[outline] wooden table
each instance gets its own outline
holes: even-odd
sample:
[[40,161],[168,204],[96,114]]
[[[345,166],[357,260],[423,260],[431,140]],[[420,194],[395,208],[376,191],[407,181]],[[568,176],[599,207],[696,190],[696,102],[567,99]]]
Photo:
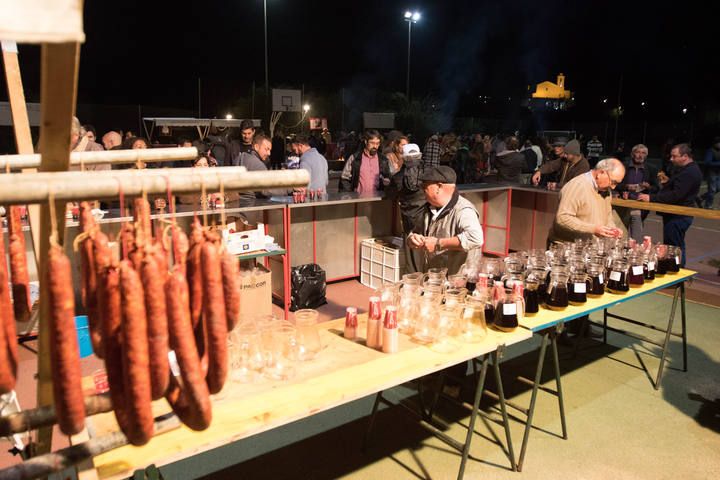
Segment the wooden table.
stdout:
[[[508,345],[529,339],[532,335],[529,330],[519,328],[509,334],[489,330],[488,336],[480,343],[461,343],[460,349],[452,353],[437,353],[424,346],[413,343],[406,335],[400,335],[400,351],[395,354],[386,354],[366,347],[363,342],[354,342],[342,338],[344,318],[319,325],[324,350],[315,360],[301,364],[298,376],[292,380],[284,382],[263,380],[255,384],[240,384],[228,381],[224,390],[213,399],[213,424],[204,432],[194,432],[184,427],[156,436],[144,447],[126,446],[95,457],[95,466],[101,478],[127,478],[135,470],[151,465],[162,466],[292,422],[379,392],[445,368],[497,350],[499,345]],[[359,315],[359,332],[365,332],[366,315]],[[163,400],[157,403],[169,409]]]

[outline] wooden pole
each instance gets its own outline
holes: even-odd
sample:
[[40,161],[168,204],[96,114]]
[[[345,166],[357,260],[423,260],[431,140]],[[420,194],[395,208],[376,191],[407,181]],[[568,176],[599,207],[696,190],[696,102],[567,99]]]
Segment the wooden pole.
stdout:
[[[41,427],[51,426],[57,423],[57,419],[54,406],[50,405],[18,412],[6,416],[0,417],[0,436],[5,437],[20,433],[37,429]],[[87,416],[91,416],[97,414],[112,411],[112,405],[109,393],[84,397],[85,411]]]
[[[17,46],[14,42],[2,41],[2,47],[3,59],[9,100],[17,149],[19,154],[33,154],[33,145],[20,69]],[[39,236],[40,224],[40,211],[39,206],[31,206],[28,210],[28,221],[30,225],[31,236],[33,243],[33,250],[37,265],[39,258],[40,240]]]
[[[159,148],[128,150],[94,151],[88,152],[74,152],[70,154],[70,165],[74,167],[114,164],[130,164],[141,162],[145,163],[181,160],[191,160],[197,158],[198,152],[196,147],[170,148]],[[30,154],[20,155],[0,155],[0,172],[4,172],[9,166],[9,170],[18,170],[30,168],[37,169],[41,164],[41,154]]]
[[[93,457],[114,449],[128,444],[128,440],[122,432],[115,432],[110,434],[91,439],[81,444],[71,446],[52,453],[40,455],[13,466],[0,471],[0,480],[20,479],[27,480],[46,477],[78,464],[92,460]],[[180,420],[173,414],[156,418],[154,428],[156,434],[168,431],[180,427]]]
[[[208,191],[219,191],[221,184],[225,191],[255,191],[274,188],[289,188],[305,186],[309,183],[309,173],[303,169],[275,171],[248,171],[243,167],[219,167],[217,168],[194,168],[69,172],[46,173],[42,172],[17,175],[0,175],[0,204],[37,203],[45,202],[51,194],[58,203],[79,200],[91,200],[117,198],[121,192],[128,197],[139,196],[145,193],[149,195],[165,195],[169,186],[173,193],[193,193],[201,191],[203,187]],[[60,212],[64,219],[65,210],[64,205],[59,205]]]
[[[42,158],[40,170],[48,172],[68,170],[70,156],[70,129],[76,102],[76,97],[80,47],[79,43],[42,44],[41,57],[42,66],[41,75],[41,117],[40,150]],[[37,406],[41,407],[53,404],[52,380],[50,358],[49,317],[49,306],[45,290],[46,254],[49,250],[49,238],[51,227],[50,209],[48,202],[41,205],[39,264],[40,296],[40,310],[38,338],[38,369]],[[37,452],[41,454],[51,452],[52,427],[45,427],[38,430],[37,441]],[[58,240],[62,245],[65,223],[65,207],[56,201],[55,220],[58,230]],[[17,177],[34,174],[28,173]]]

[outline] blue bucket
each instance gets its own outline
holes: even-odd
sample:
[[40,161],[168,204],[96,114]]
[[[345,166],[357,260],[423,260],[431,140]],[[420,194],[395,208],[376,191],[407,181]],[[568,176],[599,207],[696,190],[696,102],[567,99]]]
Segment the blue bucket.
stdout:
[[75,322],[77,334],[80,356],[80,358],[85,358],[93,354],[92,342],[91,342],[88,323],[88,317],[85,315],[75,316]]

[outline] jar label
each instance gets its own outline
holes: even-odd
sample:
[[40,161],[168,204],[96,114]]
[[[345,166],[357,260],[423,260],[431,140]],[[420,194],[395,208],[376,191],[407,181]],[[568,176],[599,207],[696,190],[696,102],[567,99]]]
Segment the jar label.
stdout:
[[586,293],[586,284],[584,283],[575,283],[574,285],[574,289],[575,293]]
[[613,271],[610,274],[609,279],[612,281],[620,281],[621,279],[621,272]]
[[642,275],[643,273],[643,267],[641,266],[633,266],[632,269],[633,275]]
[[648,262],[647,264],[648,270],[655,270],[655,262]]
[[679,256],[675,256],[675,263],[678,265],[680,265],[681,261]]
[[517,313],[517,307],[515,303],[506,303],[504,304],[503,305],[503,315],[516,315]]
[[603,284],[604,282],[604,277],[601,273],[598,277],[598,280],[600,284]]

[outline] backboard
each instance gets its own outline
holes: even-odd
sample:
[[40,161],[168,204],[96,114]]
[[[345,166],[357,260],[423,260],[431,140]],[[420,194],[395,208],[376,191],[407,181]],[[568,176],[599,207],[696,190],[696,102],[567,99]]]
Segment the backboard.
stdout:
[[302,97],[301,90],[289,89],[272,89],[272,108],[274,112],[302,112]]

